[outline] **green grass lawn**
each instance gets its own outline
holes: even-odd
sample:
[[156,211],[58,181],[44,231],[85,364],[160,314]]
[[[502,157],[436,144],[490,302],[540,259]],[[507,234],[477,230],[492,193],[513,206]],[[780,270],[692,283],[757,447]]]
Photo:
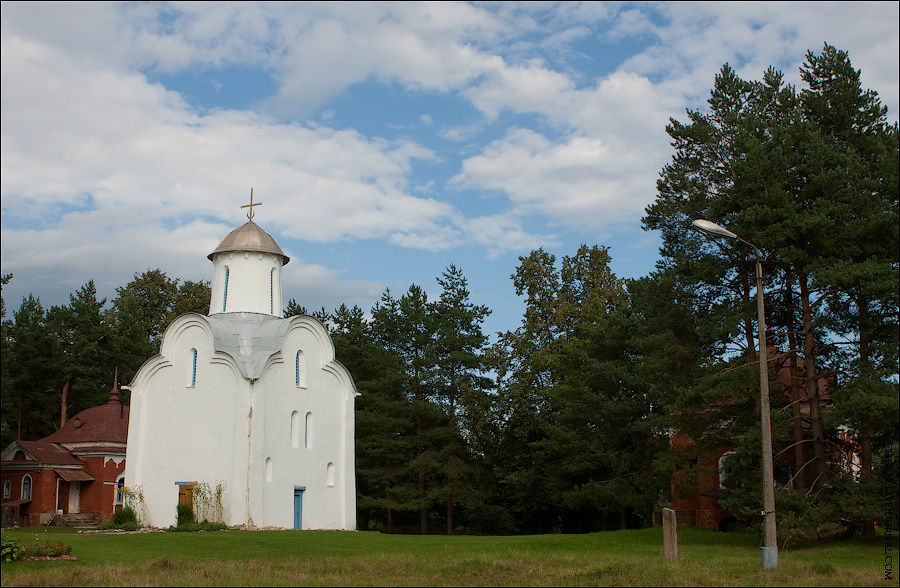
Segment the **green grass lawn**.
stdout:
[[856,540],[780,551],[780,568],[769,572],[760,571],[759,539],[754,535],[730,534],[687,528],[679,528],[679,561],[669,563],[662,558],[662,532],[660,528],[575,535],[541,535],[504,537],[388,535],[371,532],[286,531],[232,531],[201,533],[161,533],[126,535],[75,534],[71,529],[37,528],[1,532],[29,542],[37,536],[69,543],[78,560],[2,563],[2,586],[156,585],[161,586],[246,585],[404,585],[413,586],[452,585],[492,586],[513,585],[646,585],[897,586],[897,580],[884,580],[884,539],[871,542]]

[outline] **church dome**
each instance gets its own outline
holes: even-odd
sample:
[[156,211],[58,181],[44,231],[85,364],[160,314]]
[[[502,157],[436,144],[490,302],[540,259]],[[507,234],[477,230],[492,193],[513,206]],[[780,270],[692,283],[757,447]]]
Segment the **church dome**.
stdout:
[[207,256],[211,261],[217,253],[236,251],[270,253],[282,257],[284,266],[288,263],[290,258],[285,255],[272,236],[251,220],[235,229],[227,235],[213,252]]

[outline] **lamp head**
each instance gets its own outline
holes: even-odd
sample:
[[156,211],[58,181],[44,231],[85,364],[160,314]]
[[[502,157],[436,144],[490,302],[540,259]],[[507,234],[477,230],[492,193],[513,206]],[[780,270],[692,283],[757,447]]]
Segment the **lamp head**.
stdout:
[[735,239],[739,239],[737,235],[718,225],[710,221],[703,219],[696,219],[691,223],[696,227],[709,234],[731,238]]

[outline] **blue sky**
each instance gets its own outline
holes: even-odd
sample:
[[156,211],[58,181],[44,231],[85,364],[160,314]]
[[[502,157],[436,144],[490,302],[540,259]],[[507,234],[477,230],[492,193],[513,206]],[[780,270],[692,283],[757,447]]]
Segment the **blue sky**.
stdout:
[[658,171],[673,156],[664,128],[669,117],[684,119],[685,108],[703,108],[716,71],[727,61],[745,78],[758,79],[768,65],[776,65],[795,84],[806,50],[820,51],[826,41],[848,51],[867,88],[877,90],[895,122],[898,108],[898,3],[322,3],[2,3],[2,217],[0,223],[2,272],[16,275],[3,292],[10,314],[29,291],[47,306],[68,302],[68,294],[92,278],[107,298],[137,272],[158,267],[174,278],[210,279],[212,267],[206,256],[229,230],[242,224],[251,186],[260,202],[255,221],[270,231],[292,260],[285,270],[285,294],[310,308],[355,303],[368,310],[386,286],[398,295],[414,282],[437,295],[436,277],[452,262],[464,270],[475,302],[493,309],[486,331],[516,329],[523,309],[509,280],[519,257],[540,246],[559,256],[572,254],[581,243],[609,245],[617,275],[636,278],[651,272],[658,257],[659,236],[640,230],[642,211],[654,198]]

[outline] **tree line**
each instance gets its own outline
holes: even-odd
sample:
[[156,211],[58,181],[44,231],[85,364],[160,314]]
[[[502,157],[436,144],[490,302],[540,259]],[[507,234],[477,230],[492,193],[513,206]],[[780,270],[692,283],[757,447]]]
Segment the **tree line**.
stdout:
[[[710,239],[690,228],[692,219],[708,218],[755,244],[763,253],[771,383],[779,529],[784,539],[815,539],[857,531],[871,536],[887,495],[897,504],[897,480],[898,420],[898,269],[900,262],[898,207],[898,130],[874,91],[864,89],[846,53],[826,44],[820,53],[809,52],[800,71],[804,86],[798,90],[772,67],[758,80],[744,80],[726,64],[716,76],[707,106],[667,125],[675,155],[659,174],[657,199],[645,210],[644,229],[660,231],[663,242],[656,272],[626,281],[612,273],[608,248],[589,244],[559,258],[541,248],[521,257],[510,279],[525,308],[519,326],[489,339],[481,327],[490,310],[472,301],[464,273],[452,264],[437,279],[439,293],[433,301],[418,284],[397,295],[388,289],[368,312],[356,306],[312,312],[331,332],[338,359],[347,366],[359,390],[356,419],[358,525],[387,531],[515,533],[576,532],[652,525],[653,512],[671,504],[674,496],[694,494],[713,473],[704,457],[726,449],[732,452],[720,503],[751,528],[761,523],[759,400],[756,342],[754,251],[740,242]],[[45,436],[57,427],[63,389],[74,412],[107,400],[114,365],[125,382],[156,351],[165,325],[179,313],[208,311],[209,283],[173,280],[157,269],[136,275],[107,306],[90,282],[70,296],[70,304],[46,310],[30,295],[8,322],[3,313],[2,442]],[[670,442],[675,432],[683,432],[692,443],[676,449]],[[292,298],[284,316],[309,313]]]
[[[171,279],[158,269],[137,273],[127,285],[116,288],[116,297],[108,303],[106,298],[99,298],[94,282],[90,280],[69,297],[69,303],[45,308],[33,293],[24,298],[10,321],[6,316],[5,300],[2,306],[2,384],[0,427],[3,446],[16,439],[36,439],[50,434],[59,428],[64,397],[68,415],[107,402],[117,369],[119,383],[129,383],[144,361],[158,352],[163,332],[172,319],[187,312],[208,313],[210,296],[208,282]],[[5,286],[14,276],[3,275],[2,282]]]

